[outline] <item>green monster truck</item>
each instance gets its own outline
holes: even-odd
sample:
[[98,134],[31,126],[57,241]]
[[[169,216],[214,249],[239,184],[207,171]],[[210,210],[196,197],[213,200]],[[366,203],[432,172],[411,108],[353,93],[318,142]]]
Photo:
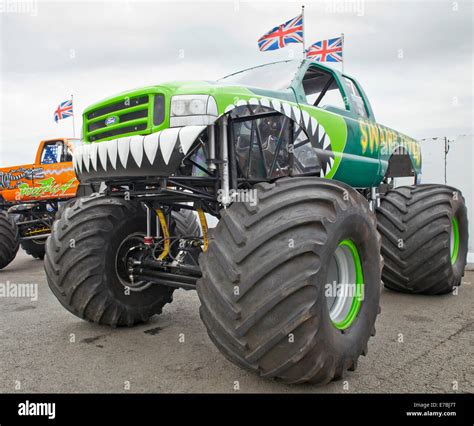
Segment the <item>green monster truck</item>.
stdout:
[[[374,334],[382,279],[387,288],[411,293],[446,294],[460,284],[466,262],[468,233],[466,208],[460,191],[447,186],[420,184],[421,166],[420,146],[415,140],[376,123],[370,104],[357,80],[318,63],[305,60],[279,62],[248,69],[213,82],[176,82],[125,92],[88,107],[83,114],[83,143],[74,154],[74,168],[81,183],[102,182],[103,192],[74,201],[55,224],[47,244],[45,267],[50,288],[64,307],[82,319],[113,326],[131,326],[159,313],[177,288],[196,289],[201,303],[200,314],[212,341],[229,360],[264,377],[276,378],[289,383],[327,383],[356,368],[359,356],[366,354],[369,337]],[[394,188],[394,177],[413,177],[413,185]],[[216,228],[208,232],[205,212],[219,219]]]

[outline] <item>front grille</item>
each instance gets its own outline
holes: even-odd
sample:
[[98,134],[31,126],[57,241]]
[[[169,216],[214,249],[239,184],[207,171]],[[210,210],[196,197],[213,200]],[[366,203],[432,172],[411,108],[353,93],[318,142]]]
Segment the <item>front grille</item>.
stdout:
[[97,141],[97,140],[106,138],[120,135],[130,133],[146,130],[147,126],[147,124],[141,124],[133,126],[125,127],[124,127],[104,132],[102,132],[96,135],[89,136],[89,140],[92,142]]
[[100,108],[89,113],[87,117],[89,120],[108,114],[118,111],[136,106],[141,105],[148,103],[148,95],[142,96],[133,98],[125,99],[117,103]]
[[133,120],[141,118],[144,118],[148,116],[148,110],[139,110],[141,111],[129,112],[131,113],[126,113],[120,116],[120,122],[124,122]]
[[140,133],[149,129],[151,118],[149,118],[149,103],[150,99],[149,95],[142,95],[133,97],[125,98],[121,101],[108,105],[100,107],[84,115],[85,121],[85,139],[92,142],[97,141],[115,136],[128,135],[132,133]]
[[[147,118],[148,114],[148,110],[146,109],[127,113],[117,116],[119,121],[117,122],[121,123],[138,119],[143,118]],[[88,131],[91,132],[108,126],[105,123],[105,119],[99,121],[88,124]]]

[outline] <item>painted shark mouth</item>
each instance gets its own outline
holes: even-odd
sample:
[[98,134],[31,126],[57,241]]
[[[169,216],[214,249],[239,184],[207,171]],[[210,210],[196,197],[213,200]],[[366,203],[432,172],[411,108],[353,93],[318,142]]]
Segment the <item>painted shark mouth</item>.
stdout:
[[[94,180],[102,180],[114,177],[168,176],[174,173],[195,141],[207,126],[184,126],[186,127],[170,128],[145,136],[139,136],[125,137],[103,142],[84,144],[76,148],[73,159],[74,169],[79,179],[83,181]],[[304,131],[317,155],[321,165],[320,177],[325,177],[331,170],[334,164],[334,154],[332,150],[330,138],[321,124],[307,112],[287,102],[274,99],[263,98],[259,99],[252,98],[247,101],[240,100],[226,108],[225,113],[229,113],[233,116],[239,116],[243,110],[245,114],[254,114],[259,111],[271,109],[283,114],[298,124]]]
[[139,136],[125,137],[103,142],[84,144],[75,149],[73,159],[74,169],[80,181],[99,180],[114,177],[159,176],[168,176],[175,172],[195,141],[207,126],[187,126],[178,128],[170,128],[145,136]]
[[287,102],[273,99],[263,98],[260,99],[252,98],[247,101],[239,99],[236,103],[228,105],[224,113],[229,113],[233,117],[249,116],[268,111],[269,109],[274,110],[286,116],[298,124],[304,131],[312,146],[316,153],[321,165],[320,177],[326,177],[334,165],[334,153],[332,149],[330,138],[321,124],[306,111],[302,110],[296,105],[291,104]]
[[320,124],[318,124],[314,133],[313,134],[313,138],[311,141],[312,145],[316,152],[321,164],[321,169],[320,176],[325,177],[331,170],[334,165],[334,153],[332,150],[331,143],[329,137]]

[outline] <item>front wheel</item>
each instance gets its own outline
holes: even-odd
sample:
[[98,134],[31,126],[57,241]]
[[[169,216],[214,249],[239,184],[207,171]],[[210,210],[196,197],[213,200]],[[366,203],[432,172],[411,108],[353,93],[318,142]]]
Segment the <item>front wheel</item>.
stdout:
[[375,332],[375,322],[379,309],[381,274],[380,238],[377,232],[375,218],[366,201],[357,191],[341,183],[317,178],[284,178],[272,184],[257,184],[258,203],[254,206],[244,203],[235,203],[223,212],[207,251],[200,258],[203,276],[198,282],[197,291],[202,304],[200,314],[212,341],[229,360],[264,377],[277,378],[288,383],[309,382],[323,384],[342,377],[345,371],[355,369],[359,356],[367,353],[368,340]]
[[[95,194],[87,198],[81,198],[66,208],[59,219],[54,223],[51,236],[47,241],[45,268],[49,286],[63,306],[78,317],[94,322],[114,326],[131,326],[137,323],[146,321],[152,316],[161,312],[164,305],[172,301],[173,288],[144,282],[131,282],[124,261],[128,256],[139,255],[140,246],[146,231],[146,212],[140,203]],[[176,225],[175,231],[178,236],[180,231]],[[196,220],[194,216],[188,216],[189,220]]]

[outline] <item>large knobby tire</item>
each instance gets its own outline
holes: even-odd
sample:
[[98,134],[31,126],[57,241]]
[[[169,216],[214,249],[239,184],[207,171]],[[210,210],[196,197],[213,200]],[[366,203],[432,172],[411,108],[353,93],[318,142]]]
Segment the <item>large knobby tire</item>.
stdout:
[[39,259],[43,259],[45,255],[46,240],[42,239],[44,240],[22,240],[20,243],[21,247],[26,253],[34,258]]
[[16,255],[18,251],[19,247],[19,234],[18,229],[14,220],[5,211],[0,211],[0,269],[2,269],[12,262]]
[[[144,234],[146,230],[146,212],[140,203],[128,201],[118,198],[94,194],[91,196],[78,199],[64,210],[60,218],[54,223],[51,237],[47,241],[45,269],[50,288],[64,307],[78,317],[97,323],[115,326],[128,326],[147,321],[151,316],[161,313],[163,306],[172,301],[173,288],[153,284],[140,291],[127,291],[126,285],[119,277],[116,265],[118,251],[124,241],[135,234]],[[186,215],[191,220],[196,220],[189,211],[172,214]],[[181,235],[177,225],[173,235]]]
[[382,197],[380,206],[377,210],[378,228],[382,238],[382,251],[385,261],[382,278],[385,286],[392,290],[408,293],[435,294],[444,294],[452,291],[454,287],[460,285],[466,264],[468,248],[468,226],[467,211],[464,199],[460,191],[452,187],[434,184],[399,187],[391,190]]
[[[170,230],[173,235],[178,235],[184,237],[197,237],[201,236],[201,229],[195,212],[191,210],[181,209],[182,210],[172,212],[173,219]],[[199,262],[199,257],[202,251],[200,246],[196,246],[196,247],[189,249],[186,256],[185,255],[184,263],[189,264],[197,267]]]
[[56,211],[54,219],[55,221],[60,219],[64,211],[67,207],[72,206],[77,199],[78,198],[73,198],[66,201],[59,202],[58,204],[57,211]]
[[[382,263],[380,253],[380,238],[377,232],[375,216],[369,209],[367,201],[355,190],[341,183],[318,178],[284,178],[272,184],[259,184],[254,187],[258,193],[258,204],[253,206],[249,203],[235,203],[222,212],[222,218],[215,229],[208,251],[201,255],[200,260],[203,276],[198,282],[197,291],[202,304],[200,314],[211,339],[225,356],[235,364],[269,378],[277,378],[288,383],[310,382],[320,384],[342,378],[345,371],[355,369],[359,355],[366,354],[369,337],[375,334],[375,322],[379,309]],[[365,295],[354,312],[351,321],[345,326],[330,316],[334,305],[328,303],[326,292],[333,278],[334,256],[348,240],[356,252],[361,274],[357,281],[363,285]]]

